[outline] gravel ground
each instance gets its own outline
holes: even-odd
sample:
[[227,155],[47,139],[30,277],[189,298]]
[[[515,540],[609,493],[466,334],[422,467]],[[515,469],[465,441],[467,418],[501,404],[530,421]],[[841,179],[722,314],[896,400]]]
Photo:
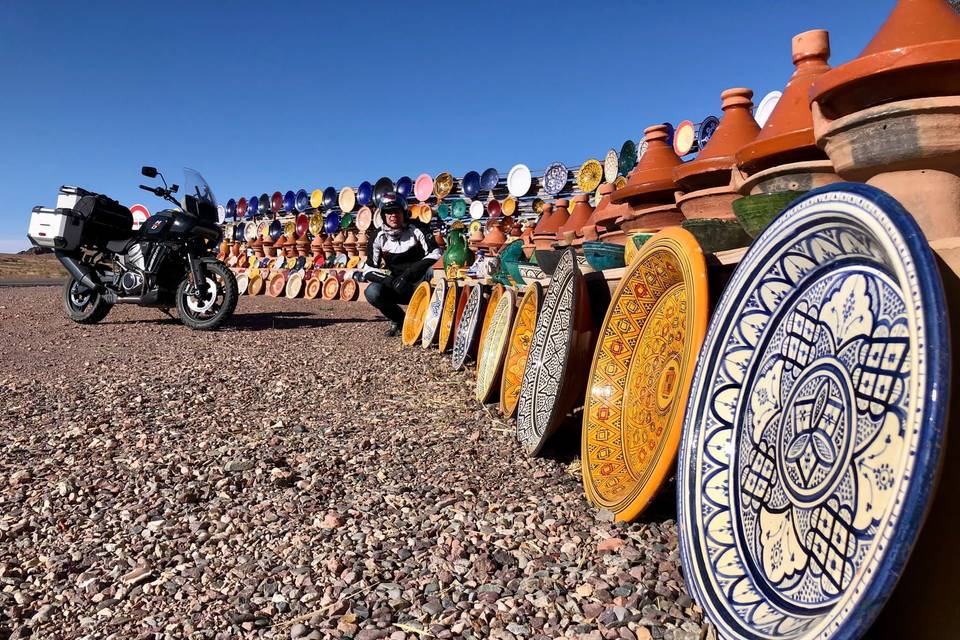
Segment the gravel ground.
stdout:
[[686,592],[680,573],[672,490],[646,520],[625,527],[585,503],[574,453],[556,453],[552,459],[526,460],[508,425],[473,400],[471,372],[450,373],[448,358],[383,337],[384,322],[366,304],[242,297],[231,328],[212,334],[191,331],[154,310],[120,306],[98,327],[74,326],[61,313],[58,288],[0,289],[0,416],[0,636],[58,638],[533,638],[564,637],[696,640],[715,636]]

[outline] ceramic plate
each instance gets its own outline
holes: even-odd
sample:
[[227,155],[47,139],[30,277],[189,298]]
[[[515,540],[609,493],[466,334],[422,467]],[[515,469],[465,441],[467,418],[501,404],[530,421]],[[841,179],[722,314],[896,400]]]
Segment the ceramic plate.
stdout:
[[258,210],[261,215],[265,215],[269,213],[271,209],[271,200],[268,194],[265,193],[260,195],[259,200]]
[[451,217],[451,207],[446,203],[440,203],[437,208],[436,213],[439,218],[445,220]]
[[419,340],[429,305],[431,293],[430,282],[422,282],[417,287],[412,295],[407,307],[401,334],[402,342],[405,346],[411,346]]
[[301,271],[297,271],[290,274],[286,283],[285,294],[287,298],[291,299],[299,297],[302,291],[303,285],[303,274]]
[[322,295],[325,300],[333,300],[337,298],[339,294],[340,282],[336,277],[328,276],[324,282],[322,288]]
[[310,206],[314,209],[318,210],[322,207],[323,201],[323,191],[319,189],[316,189],[311,192],[310,197]]
[[338,193],[334,186],[328,186],[323,191],[322,202],[323,208],[328,209],[334,208],[337,205]]
[[360,256],[353,256],[348,259],[346,266],[349,270],[355,268],[359,265],[360,260]]
[[305,214],[302,213],[297,215],[295,223],[295,232],[297,237],[301,238],[305,237],[309,229],[309,217]]
[[500,411],[506,417],[511,417],[515,412],[520,392],[529,350],[532,342],[542,295],[541,284],[534,282],[528,285],[518,307],[510,334],[503,370],[500,393]]
[[481,286],[475,286],[471,289],[457,325],[451,359],[451,365],[454,370],[462,370],[467,360],[474,348],[479,330],[484,309],[484,298]]
[[778,91],[772,91],[764,96],[758,104],[754,112],[754,117],[761,129],[762,129],[773,112],[782,96],[782,92]]
[[263,292],[264,284],[262,275],[257,275],[255,276],[250,276],[248,280],[247,295],[254,296],[259,295]]
[[271,199],[271,203],[270,208],[273,213],[279,213],[283,208],[284,202],[283,193],[277,191],[272,194]]
[[375,184],[373,188],[373,201],[379,208],[383,196],[388,193],[395,192],[395,186],[392,180],[387,177],[381,177]]
[[432,177],[428,174],[424,173],[424,174],[419,175],[414,184],[414,194],[416,199],[421,202],[426,202],[432,195],[434,187],[434,183]]
[[706,329],[709,304],[705,260],[693,235],[675,226],[648,241],[625,273],[612,298],[598,339],[587,387],[583,418],[581,453],[583,483],[589,502],[614,513],[616,520],[633,521],[648,504],[674,466],[690,382]]
[[619,176],[627,176],[637,163],[638,159],[637,145],[631,140],[626,140],[622,145],[619,156],[618,169]]
[[544,192],[553,197],[557,196],[564,188],[568,181],[568,169],[562,163],[556,162],[551,164],[546,168],[543,179],[543,184]]
[[351,187],[343,187],[339,193],[338,202],[340,208],[343,212],[348,213],[353,211],[356,205],[356,195],[354,191]]
[[257,223],[253,222],[248,222],[244,227],[244,238],[248,243],[253,241],[257,239],[257,233],[258,227]]
[[246,198],[242,197],[237,201],[236,210],[236,216],[242,218],[246,215],[248,206]]
[[535,198],[531,204],[531,209],[535,214],[540,215],[543,211],[544,205],[544,201],[539,198]]
[[357,187],[357,202],[362,206],[368,206],[372,200],[373,187],[368,181],[364,181]]
[[697,141],[699,149],[703,150],[712,137],[719,125],[719,119],[714,116],[707,116],[699,125],[697,131]]
[[491,218],[500,216],[502,212],[502,207],[500,202],[493,199],[488,201],[486,206],[488,214]]
[[447,280],[440,278],[434,288],[424,320],[421,336],[421,346],[424,348],[431,346],[435,341],[447,291]]
[[396,181],[395,189],[397,194],[400,199],[405,200],[409,198],[413,190],[413,181],[407,176],[403,176]]
[[516,295],[512,289],[506,289],[494,308],[491,318],[481,342],[480,351],[477,368],[477,377],[475,389],[477,400],[481,403],[486,403],[495,389],[499,387],[502,369],[509,339],[516,307]]
[[434,193],[438,200],[441,200],[451,193],[453,186],[453,178],[451,174],[447,172],[442,172],[435,178],[433,187]]
[[450,346],[456,312],[461,294],[460,288],[452,281],[448,286],[444,299],[439,325],[438,348],[441,353],[445,352]]
[[692,152],[696,141],[696,130],[693,123],[689,120],[685,120],[676,126],[673,144],[674,151],[680,158]]
[[232,198],[228,200],[225,210],[225,216],[231,218],[235,218],[237,214],[236,207],[237,209],[237,202]]
[[365,231],[370,228],[372,221],[372,211],[368,206],[364,206],[359,209],[356,218],[356,226],[359,231]]
[[322,286],[322,282],[318,276],[315,275],[306,280],[304,293],[304,297],[308,299],[315,299],[320,292]]
[[501,284],[496,284],[492,289],[486,305],[484,314],[481,320],[479,339],[477,343],[477,361],[479,364],[482,354],[482,350],[487,330],[494,314],[497,305],[506,288]]
[[259,239],[264,240],[269,240],[269,228],[270,224],[267,220],[262,220],[259,224],[257,230],[257,234]]
[[275,243],[283,234],[283,225],[279,220],[275,220],[270,223],[269,229],[270,239]]
[[283,197],[283,210],[288,213],[293,212],[296,206],[296,194],[292,190],[288,190]]
[[465,196],[472,198],[476,196],[480,189],[480,174],[475,171],[469,171],[462,177],[462,189]]
[[591,193],[598,187],[603,178],[604,167],[597,159],[590,159],[585,162],[581,166],[577,174],[577,185],[579,190],[585,193]]
[[271,297],[278,297],[284,293],[286,281],[286,271],[274,271],[270,276],[267,285],[267,294]]
[[259,200],[258,196],[252,196],[247,202],[247,216],[252,217],[257,215],[259,208]]
[[244,295],[247,291],[249,284],[249,275],[243,273],[236,276],[236,280],[237,290],[238,295]]
[[637,156],[638,160],[643,157],[647,150],[649,144],[646,140],[642,140],[637,147]]
[[289,220],[283,223],[283,232],[285,236],[292,239],[296,236],[296,226],[293,220]]
[[334,210],[325,216],[324,223],[324,231],[329,235],[334,234],[338,231],[340,224],[340,217]]
[[303,212],[310,208],[310,199],[308,194],[304,189],[300,189],[296,194],[295,199],[295,207],[296,211]]
[[627,182],[626,178],[622,176],[618,176],[614,182],[614,187],[616,191],[623,188],[626,186]]
[[518,198],[524,196],[530,191],[532,184],[532,176],[529,168],[524,164],[518,164],[510,169],[507,179],[507,186],[510,195]]
[[619,169],[619,159],[616,150],[610,147],[607,152],[604,159],[603,168],[604,181],[612,183],[617,177]]
[[508,216],[512,216],[516,212],[517,206],[517,200],[514,196],[510,196],[505,198],[501,205],[501,211],[503,215]]
[[916,222],[893,198],[867,185],[845,183],[811,191],[783,212],[756,239],[736,269],[716,307],[697,366],[688,403],[677,472],[678,524],[684,575],[692,593],[722,637],[856,638],[865,633],[895,584],[915,542],[933,491],[942,450],[949,379],[948,319],[937,264]]
[[490,191],[496,188],[499,182],[499,175],[496,169],[492,168],[488,168],[483,173],[481,177],[481,190]]
[[319,236],[323,232],[324,224],[323,215],[318,211],[311,215],[309,222],[309,231],[314,236]]
[[573,249],[568,249],[562,253],[545,296],[529,352],[517,408],[517,436],[529,456],[538,454],[566,417],[582,400],[587,374],[587,365],[592,349],[593,328],[591,324],[589,301],[583,279]]
[[475,200],[471,202],[469,207],[470,217],[474,220],[478,220],[483,217],[484,211],[484,205],[480,200]]

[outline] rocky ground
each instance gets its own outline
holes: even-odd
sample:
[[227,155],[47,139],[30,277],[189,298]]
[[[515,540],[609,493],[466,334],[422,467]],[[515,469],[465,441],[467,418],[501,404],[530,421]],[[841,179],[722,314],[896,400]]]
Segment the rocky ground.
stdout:
[[193,332],[153,310],[118,307],[97,327],[74,326],[63,317],[56,287],[0,290],[0,637],[89,638],[542,638],[563,637],[697,640],[715,635],[687,594],[680,573],[672,494],[646,520],[625,527],[586,504],[573,454],[534,460],[524,458],[507,424],[473,400],[472,373],[451,373],[447,357],[381,336],[386,325],[365,304],[242,297],[233,326],[216,334]]

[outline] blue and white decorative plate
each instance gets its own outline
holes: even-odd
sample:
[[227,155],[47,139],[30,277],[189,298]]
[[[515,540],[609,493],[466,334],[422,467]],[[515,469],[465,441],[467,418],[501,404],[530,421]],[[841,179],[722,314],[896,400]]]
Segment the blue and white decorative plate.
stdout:
[[919,533],[940,463],[949,386],[948,322],[942,286],[933,256],[917,224],[893,198],[870,186],[840,183],[812,191],[784,212],[757,238],[735,272],[717,306],[697,366],[687,410],[678,469],[678,517],[684,573],[692,593],[724,638],[857,638],[867,630],[896,583]]
[[545,170],[543,180],[543,186],[544,192],[551,196],[555,196],[561,192],[567,184],[569,177],[569,172],[566,166],[558,162],[556,162],[549,165]]

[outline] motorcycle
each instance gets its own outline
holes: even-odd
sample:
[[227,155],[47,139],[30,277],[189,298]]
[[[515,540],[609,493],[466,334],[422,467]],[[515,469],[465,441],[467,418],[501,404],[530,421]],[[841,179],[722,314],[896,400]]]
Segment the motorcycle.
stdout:
[[173,197],[179,190],[177,183],[170,186],[155,167],[144,166],[141,173],[148,178],[160,177],[163,186],[138,185],[144,190],[172,203],[173,207],[152,215],[134,232],[131,211],[108,197],[76,187],[61,187],[56,209],[34,207],[28,236],[33,244],[51,248],[70,275],[63,289],[63,305],[68,317],[79,324],[92,324],[103,320],[114,304],[131,304],[168,310],[176,306],[180,322],[194,330],[215,330],[232,315],[237,304],[238,290],[234,274],[214,256],[223,233],[218,224],[217,203],[209,186],[198,172],[186,168],[182,200]]

